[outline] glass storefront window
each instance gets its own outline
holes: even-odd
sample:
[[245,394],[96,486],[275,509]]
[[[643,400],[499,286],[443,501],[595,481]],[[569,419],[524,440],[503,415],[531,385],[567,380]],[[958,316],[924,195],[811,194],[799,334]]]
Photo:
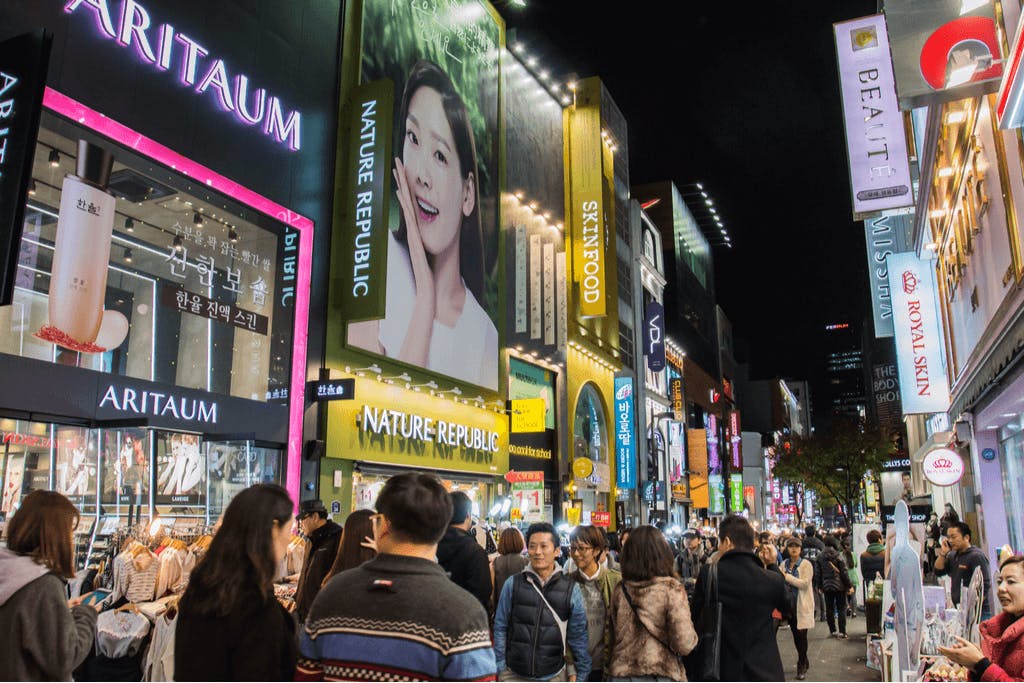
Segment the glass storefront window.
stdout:
[[[35,149],[32,189],[27,200],[13,305],[0,307],[0,353],[260,401],[286,400],[290,374],[294,315],[294,265],[282,257],[285,249],[297,244],[298,232],[141,158],[47,113]],[[84,183],[74,176],[87,161],[94,161]],[[101,163],[108,153],[113,155],[112,165]]]
[[1013,428],[1009,426],[1000,429],[1000,455],[1004,501],[1007,517],[1010,545],[1014,548],[1024,548],[1024,431],[1019,428],[1016,423],[1012,422]]

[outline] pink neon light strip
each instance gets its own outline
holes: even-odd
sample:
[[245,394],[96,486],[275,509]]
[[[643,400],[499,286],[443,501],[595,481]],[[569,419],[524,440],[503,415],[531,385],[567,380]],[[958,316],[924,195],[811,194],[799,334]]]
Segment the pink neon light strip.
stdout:
[[45,107],[201,183],[299,230],[299,253],[296,289],[291,384],[289,395],[289,429],[285,487],[295,502],[299,501],[301,470],[301,454],[308,333],[308,324],[314,224],[311,220],[292,211],[185,157],[67,96],[47,86],[43,102]]

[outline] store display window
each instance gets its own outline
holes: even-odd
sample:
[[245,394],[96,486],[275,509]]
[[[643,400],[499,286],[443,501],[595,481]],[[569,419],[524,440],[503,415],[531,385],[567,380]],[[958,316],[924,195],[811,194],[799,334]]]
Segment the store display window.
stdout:
[[[69,122],[49,114],[44,116],[35,152],[12,306],[0,307],[0,353],[40,360],[259,401],[287,400],[292,361],[296,264],[285,252],[297,249],[298,231]],[[74,450],[60,454],[60,464],[74,460]]]
[[1024,420],[1023,415],[1020,419],[1012,421],[999,431],[1000,445],[1000,460],[1005,509],[1006,510],[1010,545],[1014,548],[1024,548],[1024,431],[1021,427]]

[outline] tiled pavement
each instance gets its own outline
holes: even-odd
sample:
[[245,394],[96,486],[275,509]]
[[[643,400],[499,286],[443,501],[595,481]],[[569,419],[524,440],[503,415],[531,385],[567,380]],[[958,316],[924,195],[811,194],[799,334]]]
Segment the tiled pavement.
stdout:
[[[865,664],[865,651],[866,623],[862,613],[855,618],[847,620],[848,641],[830,637],[827,624],[819,621],[809,635],[808,657],[810,661],[810,667],[807,674],[807,681],[870,681],[877,682],[881,680],[881,673],[867,668]],[[782,625],[778,633],[778,642],[787,681],[795,681],[797,656],[789,626]]]

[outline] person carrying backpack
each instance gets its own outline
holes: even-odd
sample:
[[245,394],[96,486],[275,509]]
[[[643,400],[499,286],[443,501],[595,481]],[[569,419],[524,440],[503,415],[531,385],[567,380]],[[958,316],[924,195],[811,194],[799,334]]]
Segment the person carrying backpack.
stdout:
[[[831,635],[840,639],[846,639],[846,596],[854,590],[847,569],[846,564],[838,548],[838,543],[830,537],[825,552],[819,556],[818,565],[821,570],[821,584],[824,595],[826,617]],[[836,630],[836,617],[838,613],[838,634]]]

